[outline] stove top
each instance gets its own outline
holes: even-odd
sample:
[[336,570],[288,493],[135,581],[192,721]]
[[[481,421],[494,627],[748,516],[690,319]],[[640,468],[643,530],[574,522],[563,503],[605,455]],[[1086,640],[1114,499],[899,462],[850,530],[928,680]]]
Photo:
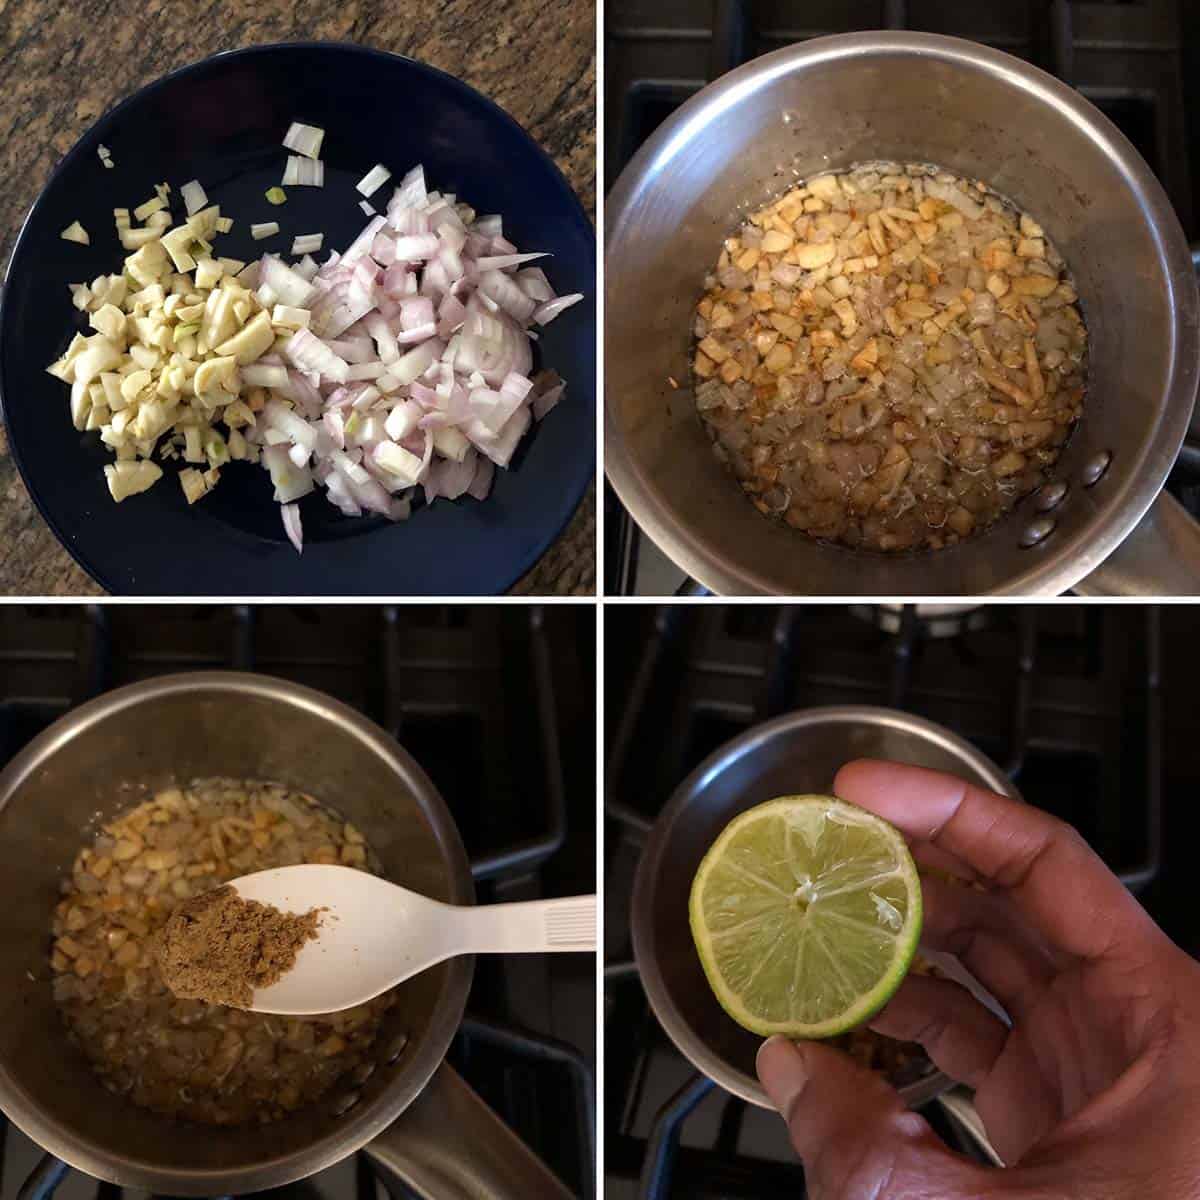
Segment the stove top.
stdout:
[[[431,776],[454,814],[471,858],[480,903],[591,892],[595,878],[594,617],[591,608],[380,606],[41,606],[0,608],[0,766],[63,712],[102,691],[147,677],[196,669],[256,670],[323,690],[365,713],[402,742]],[[594,1196],[594,965],[589,955],[479,957],[465,1020],[449,1060],[478,1092],[577,1195]],[[341,1200],[410,1199],[412,1191],[358,1155],[273,1195]],[[42,1152],[0,1116],[0,1197],[15,1197]],[[115,1200],[122,1190],[73,1171],[57,1187],[58,1200]]]
[[[606,187],[611,185],[630,157],[666,118],[706,83],[754,57],[810,37],[883,28],[945,34],[982,42],[1027,60],[1070,83],[1106,114],[1136,146],[1162,183],[1189,238],[1200,241],[1194,198],[1200,159],[1195,142],[1200,128],[1200,6],[1177,0],[995,0],[983,6],[955,0],[710,0],[607,0],[605,34]],[[671,595],[686,579],[631,522],[612,490],[606,487],[606,586],[609,594]],[[1192,438],[1176,465],[1168,487],[1195,516],[1200,517],[1200,420],[1193,420]]]
[[[1190,607],[1078,605],[912,606],[734,606],[714,603],[671,607],[609,606],[606,610],[606,802],[605,881],[606,1029],[606,1077],[606,1196],[750,1197],[803,1194],[801,1174],[776,1115],[753,1108],[708,1085],[668,1041],[649,1010],[632,961],[628,913],[633,878],[645,834],[677,784],[709,753],[753,724],[790,710],[830,704],[885,704],[940,722],[972,742],[1010,775],[1026,800],[1075,824],[1175,940],[1196,955],[1200,942],[1181,828],[1191,821],[1191,798],[1200,782],[1193,698],[1197,660]],[[934,1108],[927,1111],[954,1145],[959,1135]]]

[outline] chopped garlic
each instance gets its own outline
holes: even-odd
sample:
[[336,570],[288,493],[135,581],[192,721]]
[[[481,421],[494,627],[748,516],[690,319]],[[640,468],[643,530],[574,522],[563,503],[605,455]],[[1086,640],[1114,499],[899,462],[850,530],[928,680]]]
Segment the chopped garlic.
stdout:
[[323,233],[300,235],[294,239],[291,251],[292,256],[298,256],[320,251],[323,243]]
[[209,240],[230,224],[215,205],[192,212],[185,223],[167,231],[166,185],[157,185],[155,197],[135,212],[146,227],[134,227],[128,209],[114,209],[114,220],[122,242],[132,249],[121,273],[70,286],[72,300],[96,332],[93,336],[76,335],[61,358],[46,369],[71,388],[70,415],[75,428],[95,431],[117,457],[104,474],[115,502],[150,488],[163,474],[153,459],[183,459],[199,468],[180,477],[185,496],[192,504],[214,487],[222,466],[232,459],[258,462],[261,450],[238,430],[255,426],[266,388],[287,378],[283,365],[252,365],[309,321],[308,311],[280,306],[276,316],[238,276],[247,266],[242,260],[215,257]]
[[148,460],[120,461],[112,465],[105,466],[104,471],[112,498],[118,503],[129,496],[146,491],[162,476],[162,469]]
[[156,196],[146,202],[135,209],[133,213],[134,218],[140,221],[144,222],[153,214],[167,207],[164,199],[160,196]]

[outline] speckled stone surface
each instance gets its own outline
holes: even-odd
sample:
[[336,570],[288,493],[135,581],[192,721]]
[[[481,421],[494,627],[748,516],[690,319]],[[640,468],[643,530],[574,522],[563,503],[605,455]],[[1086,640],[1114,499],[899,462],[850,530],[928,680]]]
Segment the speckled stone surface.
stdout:
[[[456,75],[501,104],[553,155],[590,212],[594,212],[595,156],[595,6],[590,0],[238,0],[201,4],[169,0],[123,3],[83,0],[62,4],[48,0],[0,0],[0,262],[6,263],[20,223],[53,166],[95,118],[128,93],[168,71],[222,50],[263,42],[317,39],[347,40],[409,55]],[[0,426],[0,595],[98,595],[100,590],[72,560],[37,513],[21,481]],[[595,507],[591,492],[562,536],[514,590],[520,594],[591,595],[595,589]]]

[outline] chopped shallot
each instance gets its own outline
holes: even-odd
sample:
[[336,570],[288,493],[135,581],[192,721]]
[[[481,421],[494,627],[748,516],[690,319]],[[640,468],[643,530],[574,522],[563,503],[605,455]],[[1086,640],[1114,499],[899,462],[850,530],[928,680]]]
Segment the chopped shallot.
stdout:
[[356,188],[363,196],[370,196],[391,177],[391,172],[381,164],[377,164],[356,184]]
[[302,553],[303,547],[303,534],[299,509],[296,503],[281,504],[281,515],[285,532],[298,553]]
[[315,252],[319,252],[322,246],[324,236],[322,232],[317,234],[299,235],[294,239],[291,251],[292,256],[305,255]]
[[324,164],[321,160],[289,155],[286,164],[284,176],[281,182],[283,186],[311,186],[322,187],[324,183]]

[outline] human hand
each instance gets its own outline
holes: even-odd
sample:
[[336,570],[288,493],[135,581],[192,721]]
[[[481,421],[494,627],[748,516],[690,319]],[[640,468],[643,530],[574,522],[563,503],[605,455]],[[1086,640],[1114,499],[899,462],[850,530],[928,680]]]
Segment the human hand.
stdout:
[[1002,1004],[1014,1023],[1010,1029],[964,989],[947,980],[910,975],[870,1027],[887,1036],[919,1042],[937,1068],[975,1089],[977,1110],[1006,1169],[990,1170],[952,1153],[882,1079],[829,1046],[772,1038],[759,1051],[757,1073],[788,1125],[792,1143],[804,1162],[811,1195],[822,1200],[955,1200],[1015,1194],[1046,1197],[1176,1200],[1200,1195],[1200,966],[1175,947],[1072,828],[1040,811],[924,768],[864,760],[843,766],[834,783],[835,794],[883,817],[905,833],[917,863],[982,883],[984,892],[923,876],[924,945],[954,953]]

